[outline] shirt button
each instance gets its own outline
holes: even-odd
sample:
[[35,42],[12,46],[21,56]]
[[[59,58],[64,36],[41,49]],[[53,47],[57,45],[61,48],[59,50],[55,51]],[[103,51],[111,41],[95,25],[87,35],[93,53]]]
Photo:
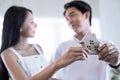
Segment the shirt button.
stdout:
[[37,58],[37,56],[34,57]]
[[40,68],[43,68],[43,66],[40,66]]

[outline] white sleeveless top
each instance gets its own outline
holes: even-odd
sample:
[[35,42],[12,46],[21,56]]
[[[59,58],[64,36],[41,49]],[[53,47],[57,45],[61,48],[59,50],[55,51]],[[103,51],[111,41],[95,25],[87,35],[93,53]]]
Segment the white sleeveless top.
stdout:
[[18,62],[21,66],[26,74],[30,77],[36,74],[42,70],[48,65],[44,55],[38,46],[34,44],[33,47],[38,51],[39,55],[26,56],[26,57],[21,56],[14,48],[10,47],[9,50],[11,50],[18,58]]

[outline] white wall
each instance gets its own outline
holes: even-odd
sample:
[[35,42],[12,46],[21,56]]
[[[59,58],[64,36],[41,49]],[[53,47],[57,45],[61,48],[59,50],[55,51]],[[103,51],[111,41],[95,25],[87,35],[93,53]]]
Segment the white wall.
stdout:
[[[100,20],[101,33],[101,37],[104,39],[111,40],[120,48],[120,34],[119,36],[120,32],[120,0],[99,0],[99,6],[100,10],[99,8],[100,12],[99,10]],[[111,72],[111,68],[108,68],[110,73],[112,73],[107,75],[111,75],[112,77],[113,73]],[[110,77],[108,77],[108,80],[110,80]]]
[[[34,15],[38,17],[38,16],[41,17],[63,17],[63,15],[62,15],[64,10],[63,5],[67,2],[72,1],[70,0],[0,0],[0,15],[1,15],[3,16],[8,7],[10,7],[12,5],[17,5],[24,6],[30,9],[34,12]],[[93,16],[98,17],[99,12],[97,11],[99,11],[98,8],[98,0],[82,0],[87,2],[92,6],[93,10]]]
[[110,39],[114,41],[119,47],[120,43],[120,0],[99,0],[99,5],[100,9],[99,13],[100,11],[100,18],[101,28],[102,38],[106,39]]
[[0,0],[0,12],[1,10],[0,15],[3,15],[7,8],[11,6],[12,5],[17,5],[24,6],[32,10],[35,16],[40,17],[61,17],[63,12],[63,4],[69,1],[72,1],[70,0]]

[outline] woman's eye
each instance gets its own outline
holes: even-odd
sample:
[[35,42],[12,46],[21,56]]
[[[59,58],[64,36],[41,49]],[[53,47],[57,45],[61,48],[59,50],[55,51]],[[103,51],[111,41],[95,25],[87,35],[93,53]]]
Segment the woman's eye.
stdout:
[[34,23],[32,20],[31,23]]

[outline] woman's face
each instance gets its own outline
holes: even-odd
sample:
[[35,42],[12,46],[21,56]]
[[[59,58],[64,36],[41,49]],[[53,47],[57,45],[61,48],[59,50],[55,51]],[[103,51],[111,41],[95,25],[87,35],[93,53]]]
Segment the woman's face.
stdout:
[[86,13],[82,14],[78,9],[74,7],[71,7],[67,9],[65,15],[66,18],[70,26],[73,30],[74,32],[79,33],[85,30],[86,21],[87,17],[86,19]]
[[33,19],[33,17],[32,13],[28,12],[27,15],[27,16],[23,24],[23,25],[20,30],[21,34],[21,36],[26,37],[34,37],[35,31],[36,26],[37,26]]

